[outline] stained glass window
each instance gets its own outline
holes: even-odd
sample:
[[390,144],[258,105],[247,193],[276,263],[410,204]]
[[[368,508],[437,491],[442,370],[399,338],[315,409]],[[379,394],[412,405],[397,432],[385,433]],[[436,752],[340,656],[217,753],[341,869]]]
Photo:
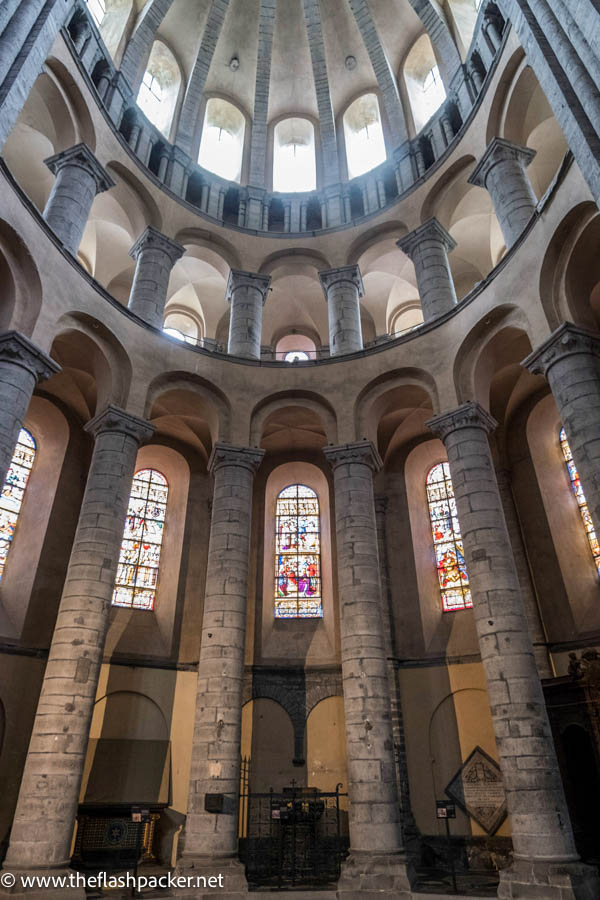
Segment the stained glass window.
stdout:
[[468,574],[466,569],[462,539],[448,462],[442,462],[432,468],[427,477],[426,488],[439,583],[444,611],[452,611],[472,607],[472,602]]
[[158,576],[168,494],[168,482],[160,472],[150,469],[143,469],[134,474],[112,602],[114,605],[139,609],[150,610],[154,608],[156,588]]
[[319,501],[316,493],[310,488],[300,483],[284,488],[278,496],[276,507],[276,559],[275,582],[275,618],[318,618],[323,616],[321,586]]
[[600,548],[583,489],[581,485],[577,469],[574,462],[569,444],[566,435],[565,429],[562,427],[559,437],[561,447],[567,467],[572,486],[579,508],[584,527],[598,573],[600,574]]
[[36,453],[36,446],[34,438],[27,430],[21,429],[2,491],[0,499],[0,579],[4,571],[8,554],[14,534],[25,491]]

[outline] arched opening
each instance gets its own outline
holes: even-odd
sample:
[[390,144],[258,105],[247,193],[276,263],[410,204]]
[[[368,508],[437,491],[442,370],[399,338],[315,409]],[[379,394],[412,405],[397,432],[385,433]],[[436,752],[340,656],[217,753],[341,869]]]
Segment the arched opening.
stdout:
[[211,98],[207,101],[198,159],[201,166],[227,180],[239,182],[241,177],[245,129],[245,118],[239,109],[228,101],[220,98]]
[[183,313],[177,312],[167,314],[163,324],[163,331],[170,336],[182,341],[193,344],[197,343],[200,336],[198,325],[193,318]]
[[443,609],[446,612],[472,607],[472,602],[468,576],[464,558],[464,550],[448,462],[439,462],[428,473],[426,486],[434,549]]
[[374,93],[367,93],[356,99],[346,110],[343,117],[344,133],[346,149],[346,156],[349,178],[353,178],[371,170],[386,160],[386,150],[378,99]]
[[427,34],[423,34],[413,45],[406,58],[403,69],[403,73],[410,102],[414,125],[416,132],[420,131],[446,99],[446,93],[430,38]]
[[170,133],[176,108],[182,80],[180,68],[175,57],[169,48],[163,42],[156,40],[153,45],[145,72],[137,96],[137,104],[154,126],[167,137]]
[[284,192],[293,192],[310,191],[316,189],[316,162],[314,126],[308,119],[293,117],[278,122],[274,130],[273,171],[273,190]]
[[306,361],[317,358],[317,349],[314,340],[303,334],[291,333],[280,338],[277,343],[275,349],[276,359],[282,361],[291,363],[295,362]]

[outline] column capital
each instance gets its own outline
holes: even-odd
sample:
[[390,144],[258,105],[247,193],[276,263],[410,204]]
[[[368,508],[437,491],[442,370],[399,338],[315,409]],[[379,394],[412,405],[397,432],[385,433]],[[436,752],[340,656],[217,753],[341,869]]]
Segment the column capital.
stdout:
[[444,247],[447,253],[451,252],[456,246],[456,242],[445,228],[441,224],[436,217],[432,217],[423,224],[407,234],[396,242],[397,246],[408,256],[412,258],[414,253],[422,242],[426,240],[435,240],[441,243]]
[[234,269],[232,268],[230,272],[226,290],[226,300],[231,303],[233,294],[239,287],[251,287],[261,292],[263,307],[266,300],[267,293],[269,289],[271,281],[271,276]]
[[172,267],[185,252],[185,247],[165,235],[149,224],[131,248],[129,252],[130,257],[136,260],[141,252],[148,248],[159,250],[169,257]]
[[518,162],[523,169],[527,168],[535,156],[537,151],[513,143],[503,138],[495,137],[488,145],[485,151],[468,180],[469,184],[485,188],[488,175],[492,168],[499,163],[510,161]]
[[383,462],[376,447],[370,440],[364,439],[364,440],[336,446],[328,446],[323,449],[323,453],[334,471],[338,466],[350,464],[361,464],[369,466],[375,474],[383,468]]
[[44,160],[51,172],[55,175],[64,167],[68,165],[77,166],[83,169],[94,178],[96,185],[96,193],[100,193],[114,187],[115,183],[85,143],[81,142]]
[[111,432],[120,433],[133,438],[140,445],[147,442],[155,432],[155,427],[145,420],[131,414],[110,404],[107,408],[93,418],[84,426],[84,430],[91,434],[96,438],[102,433]]
[[460,429],[469,428],[480,428],[491,434],[496,428],[498,423],[478,402],[468,401],[454,410],[443,413],[427,421],[427,425],[433,433],[444,441],[449,434]]
[[352,284],[358,291],[359,298],[364,295],[364,287],[360,270],[358,265],[348,265],[319,271],[319,278],[327,300],[328,289],[333,285],[342,282],[347,282]]
[[580,354],[587,354],[600,357],[600,335],[595,332],[575,325],[569,322],[563,322],[542,344],[523,360],[521,365],[533,374],[541,374],[546,377],[549,370],[554,363],[569,356]]
[[243,447],[234,445],[219,441],[215,443],[208,464],[208,469],[209,473],[213,474],[220,468],[224,466],[239,466],[247,469],[253,474],[257,471],[262,461],[265,454],[265,450],[253,447]]
[[45,353],[20,332],[11,330],[0,335],[0,362],[9,362],[26,369],[34,376],[37,382],[41,381],[60,371],[61,367]]

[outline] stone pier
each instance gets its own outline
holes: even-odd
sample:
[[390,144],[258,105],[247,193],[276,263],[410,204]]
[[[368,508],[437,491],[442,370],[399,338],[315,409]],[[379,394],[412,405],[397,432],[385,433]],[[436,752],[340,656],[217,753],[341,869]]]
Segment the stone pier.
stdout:
[[260,359],[262,327],[262,310],[265,303],[271,280],[270,276],[265,276],[254,273],[231,269],[227,289],[227,299],[230,304],[230,320],[228,344],[228,354],[253,359]]
[[360,298],[365,294],[361,274],[358,266],[352,265],[320,271],[319,275],[327,303],[328,311],[330,355],[335,356],[356,352],[363,349],[363,342],[360,312]]
[[397,241],[397,246],[413,261],[424,321],[427,322],[451,310],[457,304],[457,297],[447,255],[456,247],[456,242],[435,217]]
[[128,305],[129,309],[150,324],[157,328],[162,328],[169,281],[172,268],[185,252],[185,247],[168,238],[152,226],[148,226],[130,250],[130,256],[137,262]]

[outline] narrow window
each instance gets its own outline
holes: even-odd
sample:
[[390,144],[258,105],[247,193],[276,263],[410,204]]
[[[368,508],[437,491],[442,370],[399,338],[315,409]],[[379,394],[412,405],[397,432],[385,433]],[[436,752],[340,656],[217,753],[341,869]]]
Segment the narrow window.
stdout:
[[36,445],[34,438],[27,430],[21,429],[2,491],[0,499],[0,579],[3,574],[7,558],[14,535],[30,473],[35,459]]
[[279,122],[274,129],[273,191],[284,192],[300,192],[311,191],[316,188],[316,163],[314,127],[309,120],[302,118],[289,118]]
[[349,178],[353,178],[371,170],[386,160],[386,151],[378,100],[375,94],[369,93],[360,97],[351,104],[344,114],[343,119],[348,174]]
[[426,123],[442,104],[446,98],[446,93],[432,45],[428,35],[424,33],[414,44],[406,58],[403,71],[410,102],[416,132],[420,131]]
[[569,444],[566,435],[565,429],[562,428],[559,435],[560,443],[574,494],[578,504],[583,524],[598,573],[600,574],[600,548],[583,489],[581,485],[577,469],[574,462]]
[[276,545],[275,588],[275,618],[319,618],[323,616],[321,584],[320,525],[319,501],[316,492],[303,484],[295,484],[282,489],[277,498],[275,536]]
[[244,143],[245,119],[239,109],[228,101],[218,98],[211,98],[207,101],[198,159],[199,165],[225,179],[239,183],[241,176]]
[[137,103],[148,119],[164,136],[169,137],[181,84],[181,73],[177,62],[173,54],[165,44],[158,40],[154,43],[137,97]]
[[154,607],[164,529],[166,508],[168,496],[168,482],[160,472],[152,469],[142,469],[137,472],[133,479],[112,602],[113,605],[152,611]]
[[465,563],[462,537],[459,524],[453,487],[448,462],[437,463],[429,472],[426,481],[427,496],[439,584],[442,600],[443,611],[448,612],[472,607],[472,602],[468,576]]

